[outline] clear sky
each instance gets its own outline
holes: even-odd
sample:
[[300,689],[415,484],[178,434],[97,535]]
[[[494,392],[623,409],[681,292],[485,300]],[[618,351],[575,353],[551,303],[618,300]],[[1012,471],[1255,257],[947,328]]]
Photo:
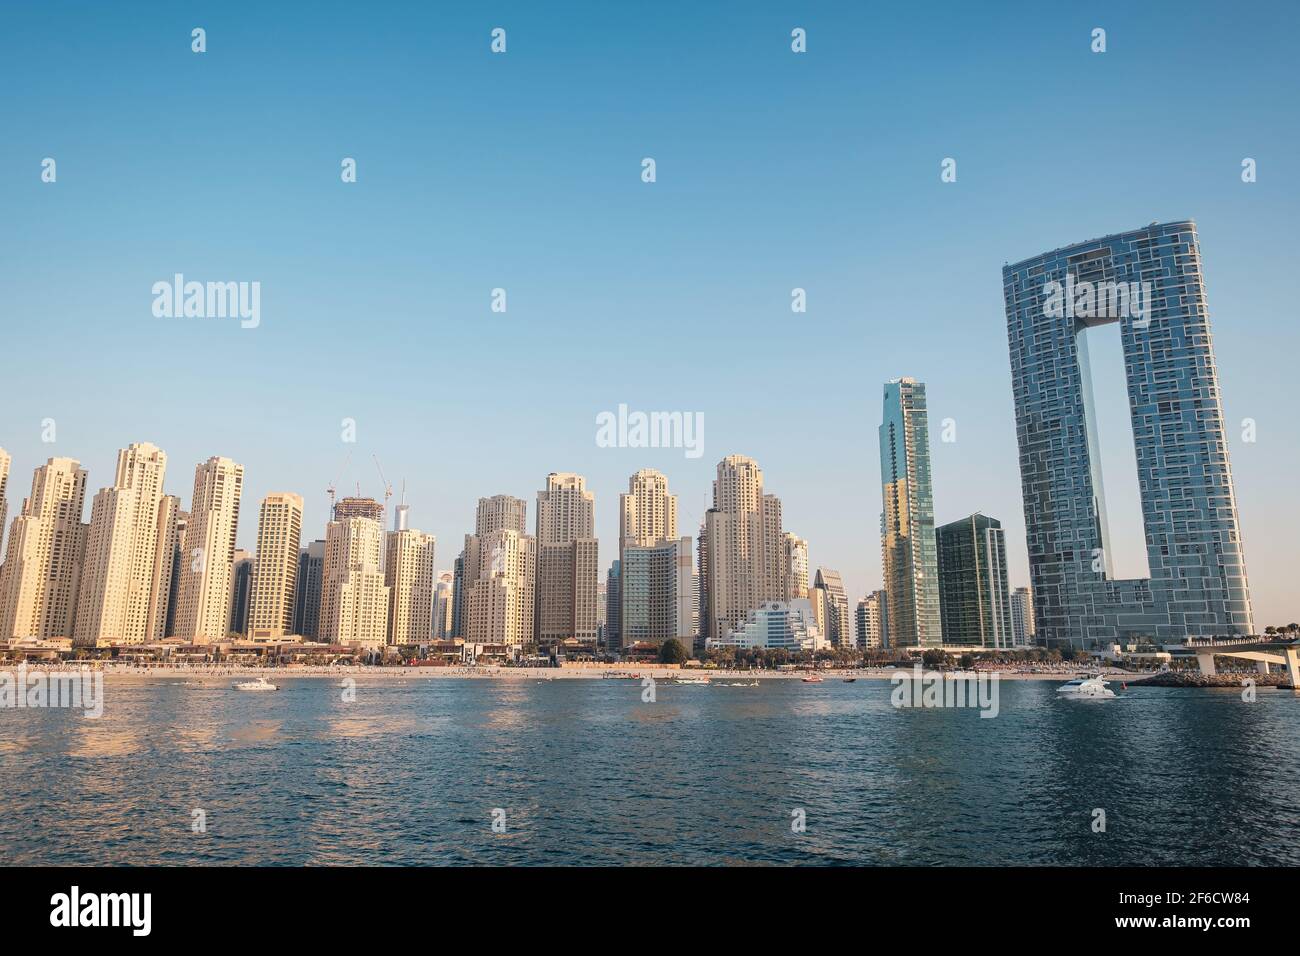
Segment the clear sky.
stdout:
[[[534,503],[549,471],[582,472],[595,494],[604,565],[616,555],[617,497],[636,468],[661,468],[680,497],[681,533],[695,535],[718,459],[735,452],[757,458],[792,530],[810,540],[811,563],[840,569],[854,601],[880,584],[878,440],[883,381],[908,374],[928,384],[937,521],[983,510],[1007,527],[1013,586],[1028,582],[1000,268],[1005,262],[1156,220],[1198,220],[1257,625],[1300,619],[1295,595],[1296,477],[1297,73],[1300,9],[1295,3],[895,4],[826,3],[311,3],[82,4],[47,2],[0,6],[0,443],[14,455],[10,515],[26,493],[32,468],[53,454],[81,459],[94,490],[110,482],[117,447],[152,440],[170,454],[167,488],[189,506],[194,464],[217,453],[247,466],[239,545],[253,549],[258,501],[270,490],[301,492],[309,537],[323,537],[329,482],[381,495],[373,454],[411,505],[411,525],[438,535],[439,567],[451,567],[480,495],[510,493]],[[154,318],[151,286],[179,272],[194,280],[261,282],[261,327],[243,330],[232,320]],[[705,451],[597,448],[595,417],[618,406],[703,413]],[[507,54],[489,52],[491,28],[507,29]],[[790,312],[791,288],[807,289],[807,314]],[[807,29],[808,53],[790,52],[792,28]],[[340,182],[342,158],[357,159],[358,183]],[[191,53],[191,28],[206,28],[208,52]],[[342,418],[357,420],[357,444],[340,442]],[[1258,183],[1241,182],[1242,158],[1258,161]],[[494,287],[507,289],[507,313],[489,311]],[[1107,29],[1107,52],[1090,52],[1092,28]],[[944,157],[957,159],[957,182],[939,181]],[[43,158],[57,160],[57,183],[40,182]],[[641,182],[642,158],[656,159],[657,183]],[[57,421],[57,442],[41,443],[44,418]],[[956,442],[939,441],[943,418],[955,420]],[[1245,417],[1256,420],[1257,442],[1241,441]]]

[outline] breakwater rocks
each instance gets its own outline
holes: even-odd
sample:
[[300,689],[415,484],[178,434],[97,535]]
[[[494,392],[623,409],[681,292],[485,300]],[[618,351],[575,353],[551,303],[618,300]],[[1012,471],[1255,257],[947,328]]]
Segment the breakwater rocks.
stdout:
[[1144,686],[1169,687],[1226,687],[1241,688],[1245,679],[1252,679],[1257,687],[1279,687],[1286,683],[1286,675],[1282,673],[1273,673],[1266,675],[1257,672],[1221,673],[1214,675],[1206,675],[1196,671],[1166,671],[1138,681],[1130,679],[1129,684],[1140,683]]

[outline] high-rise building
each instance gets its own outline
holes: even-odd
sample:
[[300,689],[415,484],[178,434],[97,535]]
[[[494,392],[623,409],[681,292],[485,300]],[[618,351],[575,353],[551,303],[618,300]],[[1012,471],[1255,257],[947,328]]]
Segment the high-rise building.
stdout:
[[978,513],[936,528],[943,641],[945,645],[1006,649],[1013,645],[1010,599],[1007,578],[1005,537],[1000,522],[996,519]]
[[780,501],[773,495],[764,495],[762,471],[753,459],[733,454],[719,463],[713,489],[713,507],[706,513],[704,539],[701,546],[701,566],[702,586],[707,602],[708,637],[722,638],[747,621],[749,612],[766,602],[781,599],[785,589],[784,552]]
[[372,498],[356,496],[342,498],[334,505],[333,514],[333,520],[340,521],[355,517],[359,517],[376,521],[383,527],[384,505]]
[[87,473],[74,458],[50,458],[46,464],[35,469],[30,496],[26,498],[10,529],[4,564],[0,568],[0,638],[24,637],[49,638],[69,638],[73,635],[79,580],[87,529],[82,521]]
[[[126,641],[127,568],[131,563],[132,540],[138,497],[135,491],[104,487],[94,496],[78,590],[76,623],[73,636],[75,644],[94,646],[99,642]],[[143,638],[137,634],[134,643]]]
[[886,627],[884,617],[884,607],[885,601],[883,591],[874,591],[858,603],[856,610],[856,635],[858,647],[867,650],[876,650],[884,647],[884,635]]
[[[1253,622],[1195,223],[1176,220],[1058,249],[1002,268],[1031,582],[1040,641],[1088,646],[1136,638],[1181,642],[1184,638],[1251,634]],[[1090,328],[1119,323],[1134,441],[1149,578],[1118,579],[1115,574],[1106,510],[1086,335]]]
[[690,549],[690,538],[677,536],[678,498],[670,492],[667,477],[656,469],[641,469],[629,478],[629,491],[620,496],[620,552],[618,581],[623,593],[618,596],[620,633],[610,634],[606,646],[616,651],[635,642],[661,643],[668,638],[680,639],[689,651],[693,650],[695,629],[693,554]]
[[230,620],[234,555],[244,471],[243,466],[227,458],[213,456],[196,467],[193,493],[185,537],[185,559],[182,563],[175,619],[175,636],[191,640],[201,639],[218,640],[227,637]]
[[608,648],[608,635],[606,631],[607,615],[607,586],[606,581],[598,581],[597,594],[597,618],[598,646],[602,649]]
[[[403,528],[388,533],[385,566],[386,582],[389,588],[388,641],[389,645],[411,645],[428,643],[432,639],[434,587],[436,570],[435,555],[435,536],[412,529]],[[405,513],[400,510],[401,520],[405,523]]]
[[231,585],[229,601],[228,634],[247,635],[253,588],[254,554],[242,549],[237,549],[233,552],[231,564]]
[[700,627],[701,589],[699,573],[693,569],[691,577],[692,602],[691,621],[691,633],[693,637],[694,646],[698,651],[700,644]]
[[594,494],[586,490],[583,476],[567,473],[551,473],[547,479],[547,487],[538,493],[536,522],[537,558],[536,612],[537,640],[542,645],[575,638],[594,647],[597,636],[596,622],[597,614],[596,590],[599,573],[598,542],[594,535]]
[[1011,610],[1012,646],[1017,647],[1028,647],[1035,643],[1033,591],[1027,587],[1018,587],[1011,595],[1010,604]]
[[596,538],[585,538],[563,543],[552,543],[538,546],[537,582],[537,612],[538,642],[547,645],[573,638],[594,647],[597,639],[597,604],[596,589],[599,573],[598,544]]
[[696,643],[697,649],[706,646],[708,636],[713,633],[709,612],[710,600],[708,592],[709,575],[707,570],[708,566],[707,543],[708,539],[707,528],[708,519],[707,512],[701,523],[697,540],[696,586],[697,594],[697,616]]
[[171,636],[168,628],[173,622],[173,614],[179,581],[179,570],[182,565],[185,531],[189,515],[181,509],[181,500],[178,496],[164,495],[159,501],[157,519],[157,538],[151,583],[147,631],[149,641],[157,641]]
[[119,452],[114,486],[102,489],[94,498],[80,578],[74,642],[93,646],[99,642],[144,643],[149,637],[150,609],[157,551],[159,515],[167,455],[151,444],[136,443]]
[[497,530],[512,530],[521,535],[527,534],[526,501],[507,495],[497,495],[486,498],[480,498],[476,510],[475,535],[485,535]]
[[824,593],[825,618],[822,633],[834,648],[848,648],[856,646],[856,642],[846,593],[839,572],[826,568],[817,568],[813,589]]
[[185,539],[186,559],[182,564],[175,620],[175,636],[187,639],[224,639],[228,635],[231,608],[233,563],[244,472],[243,466],[227,458],[214,456],[197,466]]
[[370,650],[382,648],[387,641],[389,592],[381,566],[383,527],[380,521],[365,517],[350,517],[327,524],[325,556],[322,577],[322,595],[319,626],[321,639],[340,644],[351,644]]
[[783,590],[786,601],[809,596],[810,567],[807,541],[790,532],[785,532],[782,537],[784,553],[785,584]]
[[536,613],[537,553],[536,538],[526,534],[526,502],[506,495],[478,499],[474,534],[466,536],[461,558],[463,605],[460,636],[474,643],[503,643],[516,648],[536,643],[535,617]]
[[320,633],[320,611],[322,595],[325,549],[326,541],[319,538],[300,550],[298,579],[295,597],[295,607],[293,633],[309,640],[318,640]]
[[830,616],[830,612],[828,604],[828,595],[825,589],[811,587],[808,592],[809,608],[812,622],[819,634],[825,636],[828,630],[828,623]]
[[464,564],[465,556],[463,550],[453,563],[452,608],[452,627],[451,636],[457,638],[463,637],[465,630],[466,602]]
[[789,596],[786,591],[789,577],[789,570],[786,564],[786,551],[783,531],[782,504],[777,496],[765,493],[762,498],[762,523],[763,593],[770,596],[770,600],[787,600]]
[[432,637],[436,640],[449,640],[455,636],[454,623],[454,611],[455,573],[451,571],[443,571],[438,576],[434,592]]
[[889,381],[884,388],[883,419],[879,430],[883,506],[881,519],[883,582],[888,601],[889,646],[897,648],[935,646],[942,644],[925,385],[909,377]]
[[606,585],[607,601],[607,635],[606,650],[617,655],[622,652],[622,617],[621,610],[622,594],[621,565],[619,559],[614,559],[607,573]]
[[670,493],[666,475],[654,469],[641,469],[629,478],[629,492],[620,495],[620,549],[628,544],[651,545],[660,541],[677,539],[677,496]]
[[691,537],[687,536],[674,540],[662,540],[649,544],[626,543],[619,563],[621,648],[637,643],[661,643],[670,639],[680,640],[689,653],[694,647],[694,634],[692,622],[694,600],[693,585],[693,554]]
[[164,633],[168,638],[178,635],[177,622],[181,585],[184,575],[194,570],[198,559],[196,555],[198,550],[190,551],[185,546],[189,521],[189,512],[178,512],[176,528],[178,550],[172,571],[168,605],[164,622]]
[[248,634],[254,638],[284,637],[294,633],[295,604],[299,582],[300,546],[304,503],[301,496],[293,493],[271,493],[261,501],[248,626]]
[[[498,643],[519,647],[536,643],[534,622],[535,608],[533,594],[537,578],[537,551],[534,537],[505,528],[467,539],[466,640],[473,643]],[[475,559],[473,583],[468,585],[471,554]],[[469,539],[475,539],[476,547],[469,545]]]
[[7,484],[12,460],[10,455],[4,449],[0,447],[0,554],[3,554],[3,545],[5,534],[8,507],[7,498]]

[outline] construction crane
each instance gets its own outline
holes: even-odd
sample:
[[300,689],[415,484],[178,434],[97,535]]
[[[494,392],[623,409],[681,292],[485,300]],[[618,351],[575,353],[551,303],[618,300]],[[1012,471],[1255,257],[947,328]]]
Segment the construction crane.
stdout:
[[392,484],[388,483],[376,454],[372,456],[384,487],[384,504],[386,509],[388,501],[393,496],[393,489]]
[[[329,520],[333,521],[335,513],[336,486],[337,478],[330,482],[326,490],[329,497],[330,504],[329,513]],[[347,456],[340,472],[339,477],[346,473],[351,457],[351,451]]]
[[[407,531],[407,519],[408,507],[405,502],[405,481],[403,481],[402,501],[395,510],[393,516],[393,532]],[[377,456],[373,456],[378,471],[384,486],[384,507],[386,512],[388,502],[393,494],[393,486],[387,481]]]

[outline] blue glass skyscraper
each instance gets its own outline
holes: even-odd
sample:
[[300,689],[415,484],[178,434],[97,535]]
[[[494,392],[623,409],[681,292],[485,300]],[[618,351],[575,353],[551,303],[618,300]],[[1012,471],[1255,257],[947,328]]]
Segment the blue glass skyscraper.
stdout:
[[[1003,268],[1003,278],[1029,561],[1039,639],[1085,645],[1140,638],[1177,642],[1188,636],[1243,635],[1254,631],[1195,224],[1182,221],[1159,224],[1062,248]],[[1112,567],[1090,374],[1082,334],[1090,326],[1120,324],[1150,577],[1116,580]]]

